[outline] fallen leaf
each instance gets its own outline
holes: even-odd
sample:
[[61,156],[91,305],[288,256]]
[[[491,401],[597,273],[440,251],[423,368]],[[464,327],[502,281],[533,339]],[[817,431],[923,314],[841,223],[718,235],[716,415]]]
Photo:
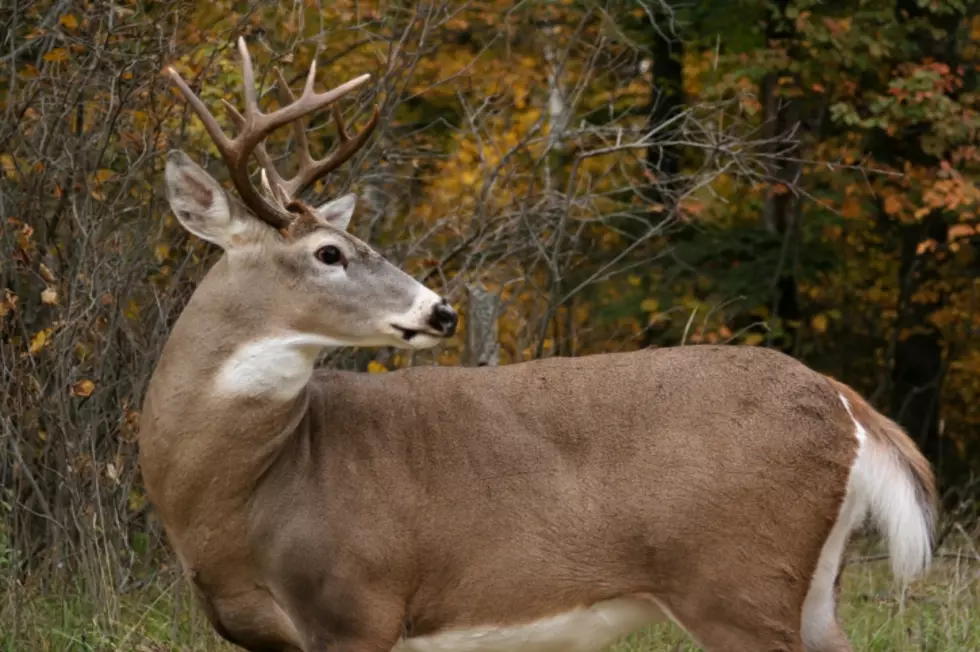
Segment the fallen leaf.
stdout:
[[49,287],[42,291],[41,296],[42,302],[49,305],[56,305],[59,303],[59,299],[58,294],[56,288]]

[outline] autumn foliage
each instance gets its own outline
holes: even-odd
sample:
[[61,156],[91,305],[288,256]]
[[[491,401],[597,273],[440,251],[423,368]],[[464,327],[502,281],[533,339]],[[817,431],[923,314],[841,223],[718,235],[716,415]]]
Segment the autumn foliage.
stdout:
[[[951,509],[962,509],[980,456],[980,204],[977,91],[980,20],[961,2],[708,1],[669,11],[657,3],[364,2],[16,2],[0,9],[0,219],[3,225],[0,277],[1,367],[0,556],[20,568],[71,568],[91,561],[125,585],[141,562],[160,554],[162,538],[142,491],[135,460],[143,388],[169,327],[217,252],[177,226],[161,192],[164,153],[177,146],[226,180],[216,149],[162,71],[173,64],[218,116],[221,98],[241,107],[239,59],[233,41],[244,34],[260,73],[263,105],[274,106],[272,65],[297,89],[314,57],[320,89],[369,71],[373,82],[342,108],[347,124],[362,125],[377,102],[383,118],[369,145],[310,196],[319,199],[352,190],[361,198],[353,230],[395,262],[456,302],[464,317],[460,334],[437,352],[409,355],[392,350],[332,352],[324,363],[379,373],[412,364],[460,364],[466,340],[466,287],[476,284],[500,296],[500,363],[655,346],[719,343],[777,347],[852,385],[908,428],[943,476]],[[336,144],[331,122],[326,114],[307,125],[316,156]],[[270,140],[274,156],[290,152],[289,129]]]

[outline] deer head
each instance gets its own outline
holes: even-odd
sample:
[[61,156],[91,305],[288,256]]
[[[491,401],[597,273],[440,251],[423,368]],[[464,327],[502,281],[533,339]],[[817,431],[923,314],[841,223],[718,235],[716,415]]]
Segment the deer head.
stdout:
[[[390,346],[413,349],[429,348],[455,332],[458,317],[447,301],[383,258],[369,246],[346,231],[357,203],[352,193],[313,208],[298,199],[302,191],[350,158],[366,141],[379,119],[377,106],[368,125],[353,138],[348,135],[335,103],[340,97],[364,84],[371,77],[365,74],[322,94],[314,92],[315,62],[311,65],[303,94],[296,100],[277,69],[281,108],[267,114],[258,109],[252,64],[244,39],[239,39],[246,98],[244,116],[226,102],[225,107],[240,132],[229,140],[207,108],[172,67],[167,71],[201,120],[227,166],[243,204],[225,192],[219,183],[179,149],[168,153],[165,172],[167,198],[177,218],[188,231],[223,248],[230,273],[225,274],[226,292],[238,293],[252,305],[276,315],[281,333],[303,336],[319,346]],[[330,157],[314,160],[299,119],[332,104],[341,146]],[[291,123],[300,152],[299,172],[289,180],[279,175],[262,143],[274,129]],[[257,191],[248,176],[248,160],[253,152],[261,165],[264,196]]]

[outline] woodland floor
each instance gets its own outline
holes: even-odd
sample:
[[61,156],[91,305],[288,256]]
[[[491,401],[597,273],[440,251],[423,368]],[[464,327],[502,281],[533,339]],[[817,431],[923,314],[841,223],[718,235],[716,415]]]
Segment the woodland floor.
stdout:
[[[65,590],[56,595],[26,597],[22,588],[12,592],[8,583],[0,608],[0,652],[116,652],[232,652],[236,650],[218,640],[180,581],[172,578],[103,602],[86,597],[91,591]],[[887,561],[879,558],[881,550],[876,547],[863,550],[849,549],[850,562],[844,574],[840,612],[855,652],[980,652],[980,556],[975,542],[964,539],[944,547],[929,576],[912,584],[904,597],[891,579]],[[693,652],[700,649],[677,627],[665,623],[634,635],[611,648],[609,652]]]

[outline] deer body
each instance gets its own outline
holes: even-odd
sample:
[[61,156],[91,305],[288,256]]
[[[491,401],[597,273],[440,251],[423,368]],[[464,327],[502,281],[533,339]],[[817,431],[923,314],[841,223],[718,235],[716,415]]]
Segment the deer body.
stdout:
[[[312,73],[301,100],[274,113],[258,115],[253,89],[238,138],[230,142],[181,80],[177,82],[214,136],[248,207],[239,204],[180,151],[169,154],[166,175],[169,201],[182,225],[226,250],[179,317],[151,379],[141,420],[140,461],[145,484],[183,568],[215,629],[225,638],[250,652],[551,652],[597,652],[620,636],[663,617],[673,619],[709,651],[845,652],[850,648],[836,620],[836,580],[848,535],[869,513],[888,538],[895,574],[907,580],[928,566],[935,491],[930,467],[905,434],[849,388],[779,353],[760,348],[701,346],[547,360],[484,368],[415,368],[379,375],[313,369],[323,347],[351,345],[429,348],[456,331],[456,316],[447,303],[345,231],[355,205],[349,195],[314,209],[294,200],[295,191],[336,161],[307,161],[294,179],[285,182],[272,170],[255,129],[268,130],[338,97],[312,93]],[[241,160],[254,150],[266,168],[266,197],[257,202]],[[338,116],[345,156],[366,137],[347,138]],[[252,84],[250,64],[242,41],[246,84]]]

